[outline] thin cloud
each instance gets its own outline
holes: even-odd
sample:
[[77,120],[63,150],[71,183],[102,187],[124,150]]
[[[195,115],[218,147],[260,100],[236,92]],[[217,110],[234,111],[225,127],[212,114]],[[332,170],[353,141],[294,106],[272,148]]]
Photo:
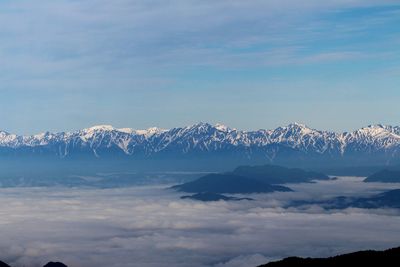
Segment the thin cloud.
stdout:
[[[275,92],[275,81],[279,78],[279,87],[292,92],[293,97],[299,99],[310,90],[324,90],[327,86],[339,91],[344,80],[351,79],[351,90],[357,90],[361,96],[365,95],[375,78],[364,73],[397,64],[398,49],[393,41],[398,35],[396,29],[398,1],[338,1],[297,1],[293,0],[275,1],[197,1],[193,0],[151,1],[117,0],[112,2],[103,0],[54,1],[48,0],[39,1],[24,0],[20,1],[1,1],[0,6],[0,90],[5,101],[0,105],[2,128],[24,134],[49,130],[64,130],[80,128],[106,121],[126,127],[143,128],[156,124],[164,128],[196,121],[215,120],[239,123],[239,127],[258,127],[254,121],[243,119],[260,113],[275,125],[280,121],[286,121],[301,109],[304,116],[322,122],[306,112],[310,102],[298,101],[303,104],[294,111],[291,104],[279,114],[268,116],[265,106],[276,111],[275,101],[268,98]],[[232,97],[232,88],[252,90],[261,83],[260,94],[250,104],[224,97]],[[354,110],[354,105],[343,105],[342,111],[337,111],[336,106],[339,102],[329,98],[331,106],[323,108],[350,121],[346,108]],[[212,103],[204,110],[196,106],[197,102],[214,101],[206,96],[212,91],[215,96],[224,98],[223,105]],[[364,117],[373,116],[367,112],[358,107]],[[308,80],[322,84],[315,88]],[[335,79],[329,74],[330,70],[337,72]],[[391,84],[378,88],[396,88]],[[154,105],[155,98],[164,100]],[[254,106],[259,98],[264,102]],[[237,115],[238,109],[247,111]],[[383,56],[383,51],[394,56]],[[318,104],[325,98],[320,95]],[[150,105],[158,109],[149,110]],[[300,90],[290,88],[300,86]]]

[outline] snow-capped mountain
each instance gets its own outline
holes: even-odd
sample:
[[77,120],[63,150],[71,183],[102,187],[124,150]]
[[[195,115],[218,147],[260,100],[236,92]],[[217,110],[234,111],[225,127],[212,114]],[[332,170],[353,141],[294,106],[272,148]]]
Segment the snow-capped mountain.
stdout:
[[194,125],[167,130],[156,128],[150,128],[146,130],[137,130],[129,128],[118,129],[108,125],[101,125],[73,132],[52,133],[48,132],[30,136],[20,136],[0,131],[0,157],[26,155],[40,156],[44,155],[62,159],[78,157],[109,158],[121,157],[134,159],[195,158],[200,157],[236,158],[272,162],[299,161],[310,161],[319,162],[328,161],[353,160],[357,162],[368,162],[373,161],[384,163],[400,162],[400,127],[373,125],[348,133],[338,133],[313,129],[301,124],[296,123],[270,130],[242,131],[221,124],[213,125],[206,123],[199,123]]

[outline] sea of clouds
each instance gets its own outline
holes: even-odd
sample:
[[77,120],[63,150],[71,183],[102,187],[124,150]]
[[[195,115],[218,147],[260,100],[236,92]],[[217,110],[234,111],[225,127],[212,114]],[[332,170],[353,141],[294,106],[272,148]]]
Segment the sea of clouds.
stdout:
[[340,195],[369,195],[396,187],[391,184],[365,184],[360,178],[344,177],[338,180],[308,184],[290,185],[296,192],[252,195],[255,201],[211,202],[206,203],[179,199],[182,194],[169,190],[164,186],[143,186],[104,189],[51,187],[35,188],[0,188],[0,259],[14,266],[38,267],[51,260],[61,261],[72,267],[110,266],[114,267],[141,266],[162,266],[193,267],[202,266],[225,267],[254,266],[288,256],[328,256],[363,249],[383,249],[400,245],[400,211],[387,209],[373,210],[354,209],[336,210],[325,210],[315,204],[305,208],[283,208],[292,200],[324,199]]

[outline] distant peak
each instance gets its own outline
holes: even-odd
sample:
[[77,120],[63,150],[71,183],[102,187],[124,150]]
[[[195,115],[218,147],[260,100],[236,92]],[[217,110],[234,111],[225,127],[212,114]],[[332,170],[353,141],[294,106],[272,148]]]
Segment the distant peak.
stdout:
[[380,124],[371,124],[365,127],[362,128],[382,128],[382,125]]
[[194,124],[188,128],[205,128],[212,127],[212,125],[208,123],[203,122],[199,122],[199,123]]
[[96,130],[111,131],[115,130],[115,128],[113,126],[109,125],[96,125],[94,126],[93,126],[89,128],[85,129],[86,130]]
[[147,131],[152,132],[165,131],[165,129],[163,129],[156,127],[151,127],[147,129]]
[[306,125],[301,123],[295,122],[290,124],[289,123],[288,127],[303,128],[310,128]]
[[32,136],[36,137],[34,138],[43,138],[47,136],[52,135],[50,132],[47,131],[45,132],[40,133]]
[[389,129],[393,127],[381,124],[370,124],[372,125],[368,125],[367,127],[364,127],[365,130],[365,128],[374,129],[386,129],[384,130]]
[[365,131],[383,131],[390,130],[391,127],[382,125],[383,124],[373,124],[369,125],[358,130]]
[[135,130],[131,128],[121,128],[117,129],[118,131],[123,133],[132,134],[136,131]]
[[219,123],[216,123],[214,127],[218,130],[224,132],[226,132],[230,130],[231,128],[223,124]]
[[134,131],[135,133],[140,135],[144,135],[148,137],[153,135],[156,134],[161,133],[167,131],[168,131],[168,130],[156,127],[151,127],[145,130],[138,130]]
[[113,126],[109,125],[97,125],[83,130],[88,132],[97,131],[117,131],[122,133],[131,134],[147,135],[151,135],[162,132],[167,131],[167,130],[156,127],[152,127],[147,129],[141,130],[137,130],[130,128],[114,128]]
[[284,128],[292,130],[303,131],[301,132],[305,131],[310,132],[310,131],[314,131],[315,130],[311,128],[304,124],[296,122],[295,122],[293,123],[292,123],[285,127]]

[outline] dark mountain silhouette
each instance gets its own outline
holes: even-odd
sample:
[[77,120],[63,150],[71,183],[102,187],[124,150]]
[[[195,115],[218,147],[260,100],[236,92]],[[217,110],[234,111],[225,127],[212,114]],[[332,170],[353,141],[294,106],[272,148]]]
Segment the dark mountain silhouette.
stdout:
[[326,209],[343,209],[351,207],[368,209],[387,208],[395,208],[400,209],[400,189],[396,189],[381,193],[371,197],[362,197],[358,198],[352,197],[338,197],[330,200],[322,201],[299,201],[293,202],[288,206],[318,205]]
[[270,184],[298,183],[305,182],[309,182],[313,180],[327,180],[330,178],[326,175],[318,172],[306,171],[301,169],[295,168],[288,168],[280,166],[267,164],[269,165],[251,166],[241,166],[237,168],[233,171],[233,174],[242,176],[250,178]]
[[380,182],[395,183],[399,183],[400,181],[400,170],[384,170],[380,171],[371,175],[364,180],[366,182]]
[[293,183],[310,182],[317,179],[329,180],[329,177],[321,173],[307,171],[300,169],[292,169],[274,165],[262,165],[258,166],[243,166],[236,168],[233,172],[229,172],[218,174],[212,174],[206,175],[194,181],[174,186],[172,188],[179,191],[191,193],[206,193],[204,192],[220,194],[227,193],[233,194],[238,193],[246,194],[249,193],[266,193],[278,191],[285,192],[292,191],[289,187],[276,185],[278,184]]
[[[50,262],[45,265],[42,267],[68,267],[68,266],[60,262]],[[0,267],[9,267],[11,266],[1,261],[0,262]]]
[[174,186],[172,188],[179,191],[191,193],[206,193],[204,192],[219,194],[223,194],[225,193],[232,194],[265,193],[280,191],[285,192],[292,191],[290,188],[282,186],[266,184],[257,180],[252,179],[245,177],[232,174],[209,174],[198,179],[194,181]]
[[400,248],[395,248],[384,251],[363,251],[347,254],[337,256],[328,258],[305,258],[293,257],[287,258],[283,260],[275,262],[271,262],[267,264],[258,266],[261,267],[331,267],[354,266],[374,266],[378,267],[382,266],[387,267],[395,267],[400,266]]
[[202,201],[206,202],[211,201],[221,201],[219,200],[227,201],[231,201],[250,200],[254,200],[250,198],[242,198],[226,196],[225,195],[207,192],[203,193],[198,193],[193,195],[187,196],[182,196],[181,199],[190,199]]

